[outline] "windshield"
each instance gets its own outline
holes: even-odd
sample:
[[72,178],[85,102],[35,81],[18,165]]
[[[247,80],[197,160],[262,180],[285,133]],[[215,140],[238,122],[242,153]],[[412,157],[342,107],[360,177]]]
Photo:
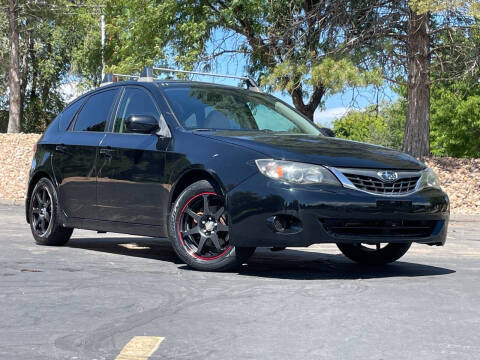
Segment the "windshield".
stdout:
[[282,102],[270,96],[249,91],[237,89],[216,88],[205,86],[192,86],[188,87],[178,87],[166,88],[164,92],[177,118],[184,128],[193,129],[231,130],[250,131],[260,131],[277,133],[298,134],[321,135],[320,131],[309,121],[296,111]]

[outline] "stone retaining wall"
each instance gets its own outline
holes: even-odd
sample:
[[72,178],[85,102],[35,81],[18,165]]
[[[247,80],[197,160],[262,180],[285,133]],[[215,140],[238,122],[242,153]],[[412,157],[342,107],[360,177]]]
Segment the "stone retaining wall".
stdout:
[[[440,177],[444,190],[449,194],[451,202],[452,213],[461,214],[480,214],[480,159],[431,158],[425,160],[427,164],[435,170]],[[0,200],[17,203],[23,199],[25,195],[28,177],[28,173],[33,153],[33,147],[40,136],[39,134],[0,134],[0,167],[1,171],[0,182]]]

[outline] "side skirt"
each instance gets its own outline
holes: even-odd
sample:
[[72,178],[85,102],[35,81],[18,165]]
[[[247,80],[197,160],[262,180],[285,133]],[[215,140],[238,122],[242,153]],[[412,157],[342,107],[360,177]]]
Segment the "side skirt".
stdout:
[[75,218],[68,218],[64,226],[87,230],[92,230],[96,231],[120,233],[124,234],[145,236],[158,237],[168,237],[167,231],[164,227],[160,226],[140,224],[121,222],[98,220]]

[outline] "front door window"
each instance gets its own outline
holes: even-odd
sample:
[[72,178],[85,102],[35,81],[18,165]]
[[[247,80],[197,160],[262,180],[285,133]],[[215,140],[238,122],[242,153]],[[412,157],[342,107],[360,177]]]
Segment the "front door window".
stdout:
[[113,131],[117,133],[127,133],[128,131],[125,125],[127,119],[132,115],[147,115],[152,116],[158,121],[160,117],[157,109],[150,95],[140,88],[127,88],[120,103],[116,116]]

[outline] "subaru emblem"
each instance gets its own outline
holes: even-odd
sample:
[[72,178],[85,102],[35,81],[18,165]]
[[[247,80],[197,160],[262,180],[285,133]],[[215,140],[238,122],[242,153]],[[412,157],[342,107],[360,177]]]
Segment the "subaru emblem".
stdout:
[[388,170],[383,170],[385,171],[381,171],[377,172],[377,174],[380,178],[382,180],[386,182],[393,182],[397,180],[398,179],[398,175],[396,172]]

